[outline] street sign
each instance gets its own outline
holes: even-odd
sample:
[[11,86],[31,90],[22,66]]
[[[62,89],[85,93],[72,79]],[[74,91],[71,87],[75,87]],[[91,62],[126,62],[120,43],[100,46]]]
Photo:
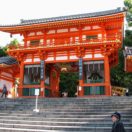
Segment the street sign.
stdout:
[[35,95],[38,96],[39,94],[39,89],[35,89]]
[[40,112],[39,111],[38,107],[37,109],[38,105],[38,99],[39,93],[39,89],[35,89],[36,100],[35,103],[35,109],[32,111],[36,112]]

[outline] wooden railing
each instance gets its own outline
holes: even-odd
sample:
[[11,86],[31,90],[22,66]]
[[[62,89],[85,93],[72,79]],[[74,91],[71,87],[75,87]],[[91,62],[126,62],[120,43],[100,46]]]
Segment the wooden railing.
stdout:
[[12,48],[14,47],[10,48],[9,46],[9,49],[14,49],[12,50],[17,49],[24,49],[33,48],[40,47],[45,48],[60,47],[74,46],[83,45],[90,45],[101,44],[105,44],[110,45],[114,43],[121,43],[121,39],[116,37],[112,37],[110,38],[104,39],[100,38],[94,39],[87,39],[87,40],[85,39],[72,41],[68,40],[70,41],[62,41],[64,42],[60,41],[55,41],[50,43],[44,44],[46,43],[40,43],[33,45],[29,44],[26,46],[25,46],[18,44],[20,45],[16,48],[17,47]]

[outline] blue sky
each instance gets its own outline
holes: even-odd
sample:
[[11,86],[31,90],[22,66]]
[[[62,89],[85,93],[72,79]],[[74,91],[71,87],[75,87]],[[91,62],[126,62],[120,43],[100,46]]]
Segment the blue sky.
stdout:
[[[123,7],[123,0],[1,0],[0,3],[0,25],[16,24],[20,22],[20,19],[33,19],[42,18],[59,16],[76,14],[92,12],[101,11],[112,9],[116,9],[118,7]],[[10,35],[8,33],[4,33],[0,32],[0,46],[4,46],[11,41]],[[21,38],[17,36],[13,36],[13,38],[17,38],[20,42],[21,40]]]

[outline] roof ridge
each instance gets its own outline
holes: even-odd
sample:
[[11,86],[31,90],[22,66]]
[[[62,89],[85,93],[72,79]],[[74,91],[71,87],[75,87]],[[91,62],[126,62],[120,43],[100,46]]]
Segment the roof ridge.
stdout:
[[47,18],[32,19],[28,19],[26,20],[22,19],[21,18],[20,23],[16,24],[4,25],[0,25],[0,27],[4,27],[13,26],[11,27],[16,26],[20,26],[34,24],[44,23],[53,22],[60,21],[71,20],[75,19],[88,18],[96,17],[101,16],[109,15],[119,13],[124,12],[126,11],[125,7],[117,7],[119,8],[104,11],[94,12],[88,13],[78,14],[72,15],[62,16]]
[[65,19],[65,18],[68,19],[69,18],[70,20],[70,17],[73,19],[79,16],[81,16],[81,18],[86,16],[87,18],[87,15],[91,17],[94,17],[96,15],[94,14],[101,15],[102,14],[103,16],[105,12],[106,14],[109,13],[107,14],[111,13],[111,14],[120,12],[125,11],[124,9],[126,8],[117,7],[119,8],[104,11],[98,11],[100,12],[95,11],[97,12],[83,13],[72,15],[61,16],[53,17],[46,18],[32,19],[22,19],[20,20],[20,24],[23,24],[28,22],[29,24],[29,22],[38,21],[42,21],[46,20],[44,21],[49,20],[50,22],[50,20],[62,18]]
[[18,64],[17,60],[14,58],[10,56],[2,56],[4,57],[0,57],[0,64],[8,64],[6,65]]

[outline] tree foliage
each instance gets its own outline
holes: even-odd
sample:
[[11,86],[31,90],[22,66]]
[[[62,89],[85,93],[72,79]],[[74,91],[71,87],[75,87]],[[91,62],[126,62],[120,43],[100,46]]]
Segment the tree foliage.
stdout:
[[111,69],[111,84],[114,86],[119,86],[129,88],[129,89],[132,94],[132,73],[126,73],[124,70],[124,59],[123,52],[122,48],[119,52],[119,64],[115,67]]
[[125,33],[126,35],[125,34],[124,44],[126,46],[132,46],[132,31],[128,30],[127,29]]
[[[119,86],[129,88],[131,95],[132,93],[132,73],[126,73],[124,70],[124,62],[123,49],[120,49],[119,52],[119,64],[115,67],[111,69],[111,84],[115,86]],[[132,31],[127,30],[126,33],[126,35],[124,41],[124,45],[127,46],[132,46]]]
[[7,55],[6,50],[7,52],[7,47],[0,47],[0,57],[6,56]]
[[17,39],[13,39],[10,43],[3,47],[0,47],[0,57],[6,56],[7,54],[7,52],[6,52],[9,46],[15,46],[17,49],[19,42]]
[[[129,88],[131,95],[132,93],[132,73],[126,73],[124,70],[124,62],[123,49],[124,48],[120,49],[119,54],[119,64],[115,67],[111,69],[111,83],[112,85],[124,87]],[[127,15],[127,20],[129,24],[129,26],[132,25],[132,0],[124,0],[124,3],[128,10]],[[125,38],[123,44],[124,42],[124,46],[132,46],[132,31],[128,30],[126,30],[125,33]]]
[[8,47],[12,46],[17,48],[19,44],[19,42],[16,38],[12,40],[7,46]]
[[129,26],[132,26],[132,0],[124,0],[124,4],[127,8],[128,9],[127,14],[127,19]]
[[61,73],[60,78],[60,90],[61,94],[63,92],[68,92],[68,96],[70,97],[74,97],[77,90],[78,80],[79,76],[78,78],[78,73]]

